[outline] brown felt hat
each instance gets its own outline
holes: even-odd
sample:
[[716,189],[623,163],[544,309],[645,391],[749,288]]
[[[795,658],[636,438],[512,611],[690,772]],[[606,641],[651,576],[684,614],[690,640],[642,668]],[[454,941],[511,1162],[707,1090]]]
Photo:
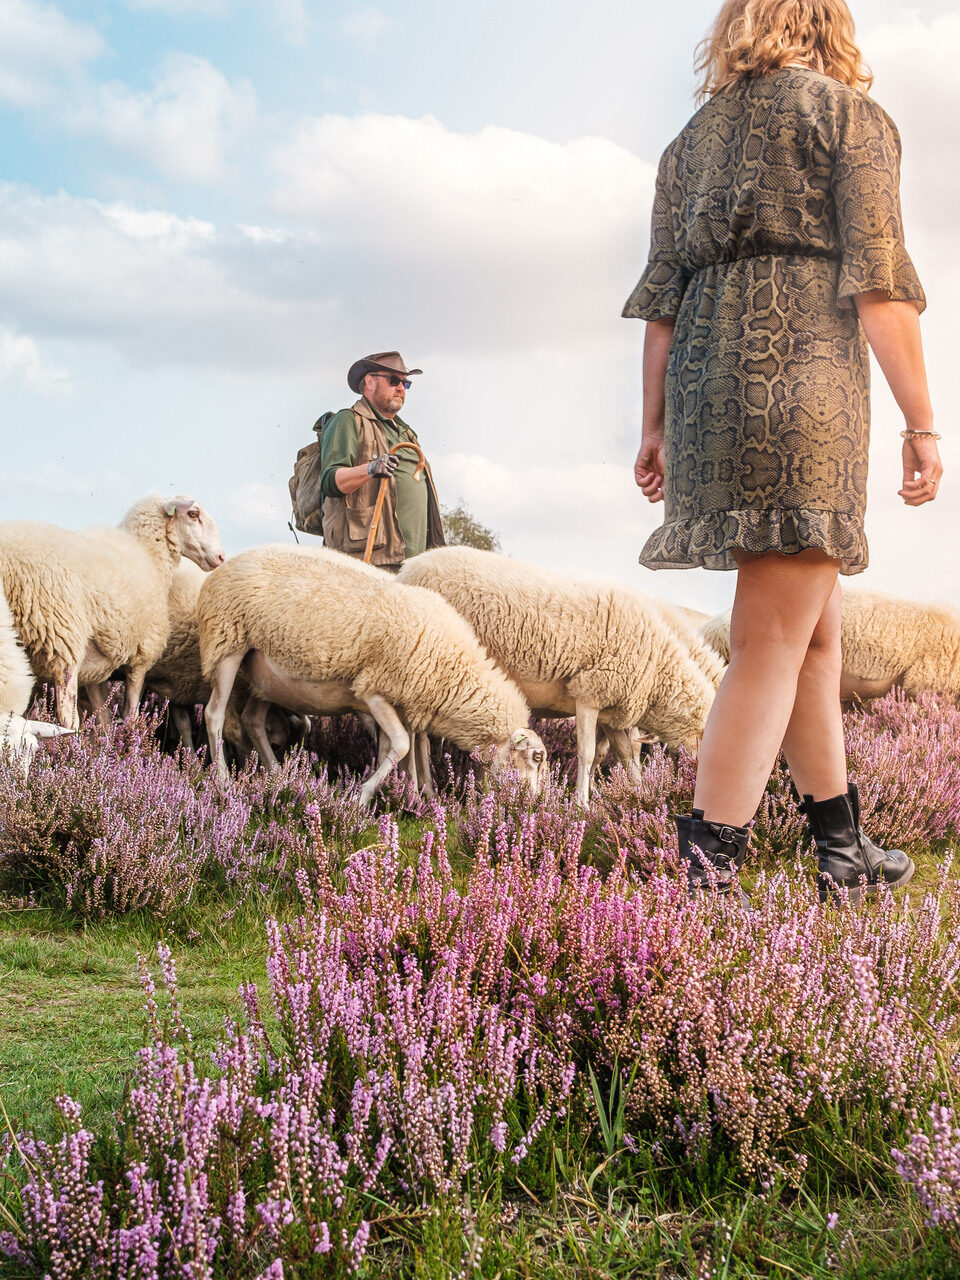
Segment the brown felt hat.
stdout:
[[367,374],[380,372],[405,377],[422,374],[422,369],[407,369],[398,351],[373,353],[355,362],[350,368],[347,375],[348,387],[357,394],[361,393],[362,378]]

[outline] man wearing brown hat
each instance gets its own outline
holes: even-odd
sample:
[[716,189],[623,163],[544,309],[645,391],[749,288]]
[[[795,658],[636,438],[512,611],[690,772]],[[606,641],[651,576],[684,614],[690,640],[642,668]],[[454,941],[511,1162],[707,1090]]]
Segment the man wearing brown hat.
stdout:
[[348,386],[362,397],[349,409],[340,410],[324,427],[321,439],[321,487],[323,494],[323,534],[326,545],[362,559],[381,478],[389,479],[381,518],[373,546],[372,563],[396,571],[405,559],[444,543],[438,500],[429,464],[419,482],[413,478],[418,459],[413,449],[391,454],[389,449],[404,440],[417,441],[416,435],[398,415],[413,376],[422,374],[422,369],[407,369],[398,351],[374,353],[355,362],[347,373]]

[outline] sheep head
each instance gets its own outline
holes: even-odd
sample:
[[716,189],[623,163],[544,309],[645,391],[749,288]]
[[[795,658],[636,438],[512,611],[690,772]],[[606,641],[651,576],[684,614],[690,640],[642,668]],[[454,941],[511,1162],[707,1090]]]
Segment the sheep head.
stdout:
[[183,497],[175,497],[165,504],[164,511],[179,540],[182,555],[195,563],[206,572],[212,570],[224,561],[225,555],[216,524],[211,515],[192,499]]
[[26,777],[32,760],[40,744],[75,731],[60,726],[26,719],[19,715],[10,713],[0,724],[0,754],[18,764]]
[[516,771],[535,796],[539,794],[547,773],[547,754],[543,742],[535,732],[527,727],[516,731],[504,742],[496,747],[491,766],[491,773],[494,778],[507,771]]

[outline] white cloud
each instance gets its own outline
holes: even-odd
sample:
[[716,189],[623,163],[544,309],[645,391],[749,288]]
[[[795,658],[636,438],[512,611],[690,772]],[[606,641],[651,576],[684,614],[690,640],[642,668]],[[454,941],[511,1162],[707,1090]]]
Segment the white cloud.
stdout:
[[955,162],[957,143],[955,123],[960,107],[960,83],[956,71],[960,48],[960,13],[955,12],[924,19],[917,11],[905,10],[898,19],[864,31],[862,41],[865,55],[876,77],[872,93],[894,118],[903,138],[903,200],[908,236],[914,226],[921,226],[950,237],[955,236],[955,210],[960,200],[960,167]]
[[58,96],[65,80],[70,82],[86,63],[102,55],[107,47],[102,37],[90,24],[71,19],[54,5],[26,0],[0,0],[0,28],[3,34],[0,43],[0,99],[20,108],[35,108]]
[[67,113],[67,123],[77,131],[95,135],[116,148],[149,163],[166,175],[201,183],[221,181],[238,144],[256,119],[256,98],[252,87],[246,80],[233,83],[206,59],[186,54],[170,54],[163,60],[152,89],[139,91],[117,81],[100,84]]
[[328,244],[327,286],[346,294],[351,271],[376,284],[383,322],[435,333],[437,340],[453,347],[469,342],[484,347],[548,342],[558,334],[598,336],[598,324],[608,333],[618,325],[619,310],[645,259],[653,168],[624,149],[602,138],[581,138],[562,145],[509,129],[488,127],[474,134],[456,133],[432,118],[417,119],[369,114],[352,118],[333,116],[305,119],[276,157],[281,178],[273,200],[278,211],[308,224]]
[[396,24],[391,17],[373,5],[366,5],[340,18],[338,29],[343,36],[359,45],[368,47],[373,45]]
[[71,380],[67,372],[51,365],[43,358],[36,342],[29,336],[0,326],[0,383],[20,383],[28,389],[43,395],[63,395],[71,390]]

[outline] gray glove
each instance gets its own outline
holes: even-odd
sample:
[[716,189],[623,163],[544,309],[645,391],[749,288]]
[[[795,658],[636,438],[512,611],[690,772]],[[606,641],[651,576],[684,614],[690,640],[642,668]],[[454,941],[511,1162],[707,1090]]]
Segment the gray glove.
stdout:
[[374,457],[367,465],[367,470],[369,475],[376,478],[392,477],[400,464],[396,455],[382,454]]

